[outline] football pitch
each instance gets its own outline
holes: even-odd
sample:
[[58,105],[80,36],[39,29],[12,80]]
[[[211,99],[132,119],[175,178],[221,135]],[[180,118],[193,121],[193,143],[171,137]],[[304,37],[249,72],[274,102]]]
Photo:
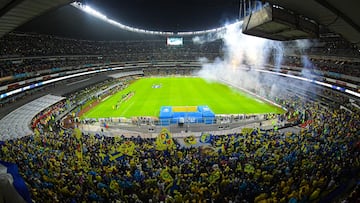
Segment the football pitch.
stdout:
[[119,117],[125,117],[129,118],[135,116],[159,116],[161,106],[192,106],[207,105],[216,114],[247,114],[270,113],[283,113],[282,109],[265,102],[259,100],[245,93],[220,83],[214,82],[209,82],[201,78],[185,77],[160,77],[158,78],[142,78],[135,81],[126,88],[107,98],[105,98],[97,105],[80,117],[83,118],[96,118]]

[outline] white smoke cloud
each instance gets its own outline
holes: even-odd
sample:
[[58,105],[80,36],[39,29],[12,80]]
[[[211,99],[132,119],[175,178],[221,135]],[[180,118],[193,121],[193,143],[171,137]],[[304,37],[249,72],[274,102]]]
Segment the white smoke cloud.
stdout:
[[300,51],[302,53],[304,53],[304,49],[305,50],[311,47],[312,43],[313,44],[315,43],[310,41],[310,40],[305,39],[301,39],[299,40],[295,40],[296,46]]
[[[204,59],[201,60],[202,68],[198,73],[199,76],[207,79],[218,80],[220,79],[232,82],[245,88],[262,88],[258,78],[259,72],[247,71],[253,68],[262,69],[267,61],[272,50],[276,50],[277,56],[281,56],[278,63],[281,64],[283,49],[281,43],[257,37],[242,34],[242,22],[238,22],[227,26],[226,30],[218,35],[224,41],[224,57],[221,59],[217,59],[211,63],[207,62],[203,63]],[[200,38],[193,38],[198,42]]]
[[[288,81],[286,80],[282,80],[281,77],[265,76],[257,71],[250,71],[254,68],[259,69],[263,69],[270,59],[278,72],[283,64],[284,54],[287,50],[285,50],[283,42],[279,41],[275,41],[248,35],[242,34],[242,22],[238,22],[227,26],[226,30],[216,35],[217,39],[221,38],[223,40],[224,44],[223,50],[224,54],[223,58],[218,58],[211,62],[203,59],[199,60],[202,64],[202,69],[196,74],[208,80],[220,80],[231,81],[233,84],[249,90],[255,90],[260,94],[267,95],[265,94],[275,95],[281,92],[281,88],[287,85]],[[294,43],[296,48],[297,47],[301,48],[302,50],[307,48],[312,44],[308,41],[302,40]],[[203,36],[194,38],[193,41],[197,43],[206,43],[208,38],[211,42],[214,37],[214,35],[207,37]]]
[[221,32],[214,32],[216,33],[211,33],[199,36],[196,36],[192,38],[193,43],[196,44],[203,44],[209,42],[215,41],[219,39],[222,39],[223,33]]
[[[314,73],[314,72],[317,68],[310,60],[308,56],[306,54],[306,50],[310,48],[312,46],[318,42],[315,40],[309,41],[311,40],[305,39],[301,39],[303,40],[295,40],[296,44],[296,47],[299,51],[300,56],[301,54],[301,58],[300,58],[302,66],[301,75],[306,78],[311,79],[316,79],[317,76]],[[320,72],[317,72],[317,74],[320,74]]]

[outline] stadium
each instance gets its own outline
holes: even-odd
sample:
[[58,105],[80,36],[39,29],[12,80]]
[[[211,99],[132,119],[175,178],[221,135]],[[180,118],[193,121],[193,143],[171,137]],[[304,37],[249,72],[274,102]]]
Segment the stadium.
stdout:
[[360,202],[360,33],[359,2],[318,1],[252,0],[137,1],[82,1],[60,0],[54,1],[6,0],[0,3],[0,202],[194,202],[263,202]]

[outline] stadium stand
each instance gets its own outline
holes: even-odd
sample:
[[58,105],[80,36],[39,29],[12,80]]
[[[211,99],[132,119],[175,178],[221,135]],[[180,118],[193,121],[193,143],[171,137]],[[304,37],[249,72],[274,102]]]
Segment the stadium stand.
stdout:
[[[156,146],[154,139],[132,138],[123,138],[119,140],[109,137],[84,135],[79,139],[72,136],[70,132],[61,131],[57,133],[51,132],[36,136],[28,136],[11,141],[6,141],[4,146],[10,153],[0,153],[3,159],[11,161],[15,157],[19,157],[18,163],[23,174],[34,174],[30,176],[24,176],[31,185],[33,197],[36,201],[42,201],[51,197],[55,200],[79,201],[83,200],[90,201],[121,200],[134,202],[139,201],[148,202],[151,198],[152,202],[169,201],[182,202],[194,200],[203,201],[207,199],[237,202],[241,201],[280,200],[286,201],[292,199],[307,201],[326,199],[327,195],[346,185],[356,171],[353,167],[358,165],[358,159],[359,147],[355,137],[347,135],[355,133],[358,122],[358,116],[345,111],[322,110],[314,104],[292,99],[285,103],[312,110],[317,109],[317,113],[313,115],[314,122],[310,123],[310,127],[303,130],[298,134],[283,132],[267,132],[259,134],[255,132],[224,135],[212,135],[210,144],[219,150],[219,155],[214,155],[205,148],[187,148],[179,146],[172,150],[164,151],[154,150],[152,146]],[[126,156],[113,160],[107,155],[112,153],[112,148],[123,142],[135,142],[135,149],[132,155]],[[40,155],[51,158],[47,161],[37,158],[29,164],[27,157]],[[74,154],[74,150],[79,149],[79,143],[83,153],[83,162]],[[20,150],[20,156],[13,153],[19,149],[22,143],[26,144],[26,150]],[[341,122],[342,118],[350,119],[345,123]],[[16,145],[10,144],[13,142],[21,143]]]
[[129,76],[138,75],[144,75],[144,72],[142,71],[131,71],[129,72],[124,72],[110,75],[110,77],[117,78],[121,78]]
[[56,103],[66,98],[50,95],[45,96],[37,99],[18,108],[4,117],[0,121],[0,133],[2,141],[21,137],[33,134],[33,132],[30,127],[31,122],[33,118],[43,110]]
[[[155,139],[135,138],[122,138],[122,141],[99,135],[83,135],[80,141],[73,136],[71,131],[67,132],[55,127],[53,132],[48,130],[47,125],[40,127],[43,133],[5,141],[0,155],[4,160],[12,161],[19,146],[10,144],[14,142],[25,143],[28,148],[18,161],[21,173],[34,175],[24,176],[31,189],[33,200],[43,201],[51,196],[54,201],[64,200],[73,201],[85,200],[90,201],[121,200],[133,202],[138,201],[170,201],[181,202],[193,200],[224,200],[236,202],[241,200],[250,202],[261,199],[290,201],[292,199],[307,201],[314,200],[328,200],[335,193],[342,194],[340,188],[349,183],[358,166],[359,142],[355,134],[359,126],[358,109],[351,108],[352,113],[329,106],[332,100],[343,104],[348,102],[345,97],[330,90],[315,91],[320,101],[313,100],[314,96],[307,91],[299,81],[288,81],[290,86],[280,91],[288,91],[287,97],[279,98],[276,94],[269,94],[273,83],[280,79],[274,76],[273,79],[266,77],[269,91],[265,94],[252,89],[256,93],[274,101],[289,109],[288,115],[297,123],[301,123],[305,118],[304,112],[308,111],[306,120],[313,120],[299,133],[271,131],[258,134],[254,132],[220,135],[212,135],[211,145],[219,151],[219,156],[213,156],[204,148],[188,148],[178,144],[175,150],[163,151],[154,150],[151,146],[155,146]],[[136,150],[132,156],[123,156],[115,161],[110,159],[113,149],[127,141],[135,142]],[[79,101],[87,95],[94,95],[89,88],[80,93],[68,96],[72,100]],[[39,155],[50,157],[49,161],[35,158],[29,166],[26,157]],[[83,151],[85,162],[81,162],[74,151],[80,147]],[[162,176],[167,169],[173,181],[169,181]],[[241,139],[246,142],[234,141],[232,144],[231,139]],[[265,153],[262,153],[264,144],[268,147]],[[185,143],[178,137],[174,142]],[[320,103],[322,97],[330,99]],[[102,89],[100,85],[91,89]],[[159,73],[156,67],[154,74]],[[319,164],[323,167],[314,167]],[[201,142],[197,137],[196,142]]]
[[[189,44],[177,49],[166,47],[163,42],[155,41],[112,42],[79,40],[24,33],[11,33],[0,38],[1,93],[15,88],[19,88],[41,76],[40,81],[49,80],[48,74],[70,75],[69,71],[83,72],[118,67],[127,67],[120,72],[112,73],[107,79],[83,88],[70,90],[62,97],[51,95],[44,96],[17,109],[0,120],[0,160],[16,163],[31,193],[31,197],[34,202],[206,202],[325,202],[340,201],[341,197],[349,202],[356,202],[359,198],[358,186],[360,161],[360,113],[359,102],[346,93],[299,80],[263,73],[258,74],[262,86],[249,87],[248,91],[274,102],[288,110],[285,114],[276,116],[276,121],[289,124],[280,130],[276,124],[270,124],[267,129],[259,123],[259,128],[243,128],[233,133],[210,133],[203,129],[199,136],[171,137],[170,133],[159,134],[156,139],[126,136],[109,137],[100,131],[95,134],[82,133],[77,130],[65,128],[56,120],[72,113],[78,113],[86,102],[107,96],[125,87],[139,75],[190,75],[201,66],[197,59],[205,56],[211,60],[223,56],[221,40],[202,45]],[[307,50],[312,66],[304,66],[300,52],[284,56],[284,64],[278,69],[270,58],[265,70],[316,79],[358,91],[360,71],[357,50],[348,43],[336,37]],[[159,148],[157,139],[163,134],[172,145],[164,150]],[[82,76],[65,82],[77,84],[79,80],[89,80],[93,78]],[[1,108],[22,99],[10,97]],[[230,117],[215,118],[226,122],[231,123],[234,118]],[[147,125],[155,124],[145,117],[139,120]],[[79,124],[72,118],[73,126]],[[86,124],[94,121],[84,120]]]

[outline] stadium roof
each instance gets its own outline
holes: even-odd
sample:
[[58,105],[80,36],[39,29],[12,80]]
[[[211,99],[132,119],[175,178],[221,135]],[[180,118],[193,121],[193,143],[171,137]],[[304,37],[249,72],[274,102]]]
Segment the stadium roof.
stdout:
[[337,33],[341,35],[350,42],[360,46],[360,15],[359,11],[360,5],[360,1],[356,0],[310,0],[293,1],[285,0],[267,0],[271,3],[293,11],[304,16],[314,20],[321,25],[326,26],[331,32]]
[[13,0],[2,0],[0,3],[0,37],[9,32],[13,30],[19,26],[33,18],[42,14],[43,13],[51,10],[68,3],[72,1],[70,0]]

